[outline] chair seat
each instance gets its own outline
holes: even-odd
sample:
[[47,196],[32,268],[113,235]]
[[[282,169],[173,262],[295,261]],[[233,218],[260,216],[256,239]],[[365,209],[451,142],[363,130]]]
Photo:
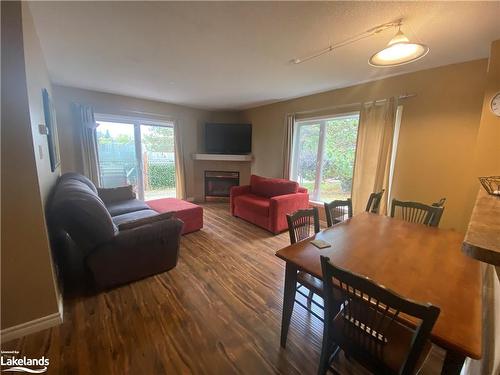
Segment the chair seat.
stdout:
[[[365,331],[359,328],[359,321],[354,323],[346,319],[344,310],[349,307],[345,307],[336,316],[333,321],[331,333],[333,341],[343,350],[349,354],[363,365],[372,371],[384,373],[399,373],[401,367],[405,361],[412,344],[413,330],[396,321],[392,323],[384,334],[385,339],[381,340],[373,338]],[[382,314],[378,311],[376,320],[374,320],[373,314],[376,309],[369,309],[363,321],[369,324],[375,321],[374,327],[385,327],[390,320],[390,317],[385,317],[382,325],[379,324],[382,318]],[[431,349],[431,343],[428,339],[424,348],[417,362],[416,371],[421,368]]]
[[132,212],[144,210],[149,210],[150,208],[146,203],[140,200],[136,199],[128,199],[130,200],[125,200],[111,203],[107,204],[106,207],[112,217],[125,214]]
[[237,205],[240,210],[245,210],[264,217],[269,217],[270,202],[269,198],[264,197],[253,194],[246,194],[238,196],[234,199],[235,205]]
[[324,295],[323,294],[323,282],[319,279],[303,271],[299,271],[297,275],[297,279],[299,283],[315,293],[316,294],[320,296]]
[[155,216],[159,214],[155,211],[150,209],[145,209],[147,210],[142,210],[130,212],[111,217],[113,218],[112,219],[113,223],[117,226],[124,223],[140,219]]

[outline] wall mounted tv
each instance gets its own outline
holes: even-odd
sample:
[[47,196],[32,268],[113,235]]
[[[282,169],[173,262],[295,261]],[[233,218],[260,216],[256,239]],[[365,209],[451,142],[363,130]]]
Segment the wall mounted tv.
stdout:
[[252,129],[252,124],[237,124],[215,123],[205,123],[205,150],[207,153],[220,154],[247,154],[251,153]]

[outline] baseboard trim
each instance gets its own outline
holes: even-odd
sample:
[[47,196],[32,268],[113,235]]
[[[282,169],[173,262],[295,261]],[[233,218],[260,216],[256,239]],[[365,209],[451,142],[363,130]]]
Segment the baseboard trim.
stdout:
[[63,320],[62,315],[62,308],[60,311],[34,320],[11,327],[4,329],[0,331],[1,343],[2,343],[37,332],[46,329],[62,324]]

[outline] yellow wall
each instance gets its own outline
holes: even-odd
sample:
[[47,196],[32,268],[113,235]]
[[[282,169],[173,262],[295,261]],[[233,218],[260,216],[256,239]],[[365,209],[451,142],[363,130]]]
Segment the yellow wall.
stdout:
[[203,187],[195,183],[199,178],[199,168],[195,168],[195,163],[192,159],[192,153],[203,152],[203,124],[207,121],[234,122],[240,121],[240,114],[236,112],[215,112],[190,108],[183,106],[161,102],[74,88],[59,86],[54,86],[61,149],[62,167],[62,172],[74,171],[82,173],[83,169],[80,144],[80,135],[71,112],[71,103],[73,102],[91,105],[97,113],[157,118],[169,118],[178,122],[180,126],[184,159],[187,197],[201,200],[203,193]]
[[[44,124],[41,88],[51,88],[37,36],[26,3],[12,2],[2,2],[2,132],[1,167],[2,171],[1,188],[1,330],[44,317],[58,313],[58,294],[54,278],[44,213],[44,203],[48,193],[60,171],[50,172],[46,137],[38,134],[38,124]],[[42,149],[43,159],[39,155],[39,145]]]
[[284,123],[286,114],[334,106],[338,106],[411,93],[418,96],[402,101],[404,106],[394,175],[393,196],[403,200],[414,200],[430,203],[447,196],[446,209],[441,223],[442,227],[455,229],[464,232],[471,212],[477,188],[477,179],[472,167],[486,80],[487,60],[477,60],[398,76],[358,85],[246,110],[243,114],[244,119],[253,123],[253,150],[255,157],[251,172],[267,176],[279,177],[282,173],[282,166]]

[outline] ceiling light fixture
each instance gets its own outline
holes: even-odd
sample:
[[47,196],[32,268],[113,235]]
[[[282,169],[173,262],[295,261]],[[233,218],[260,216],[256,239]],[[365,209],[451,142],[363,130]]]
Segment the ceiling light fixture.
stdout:
[[339,48],[356,42],[375,35],[390,28],[398,28],[398,31],[385,48],[372,56],[369,60],[369,64],[376,67],[387,67],[401,65],[415,61],[423,57],[428,53],[429,49],[425,44],[410,43],[409,39],[400,30],[403,20],[400,19],[395,21],[382,24],[374,27],[352,37],[346,39],[338,43],[333,44],[322,50],[308,56],[292,59],[289,63],[297,65],[316,58],[333,51]]
[[418,60],[425,56],[429,51],[429,49],[426,45],[417,43],[411,43],[407,37],[403,33],[399,27],[398,31],[394,37],[389,42],[386,48],[383,49],[370,57],[369,62],[370,65],[376,67],[386,67],[397,66],[413,62]]

